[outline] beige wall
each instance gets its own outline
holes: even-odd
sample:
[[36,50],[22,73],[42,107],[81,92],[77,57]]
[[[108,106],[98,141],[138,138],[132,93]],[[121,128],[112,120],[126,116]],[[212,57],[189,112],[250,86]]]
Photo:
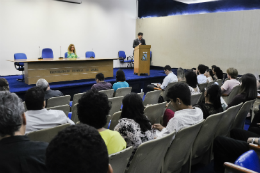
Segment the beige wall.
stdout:
[[220,66],[225,73],[228,67],[234,67],[238,69],[240,75],[249,72],[259,74],[260,61],[260,10],[251,10],[249,11],[228,12],[222,13],[214,13],[191,15],[172,16],[164,17],[159,17],[143,19],[137,19],[136,32],[143,32],[146,40],[146,44],[152,45],[153,57],[153,65],[158,66],[163,66],[167,64],[177,68],[178,67],[188,68],[197,67],[200,62],[208,66],[215,65]]

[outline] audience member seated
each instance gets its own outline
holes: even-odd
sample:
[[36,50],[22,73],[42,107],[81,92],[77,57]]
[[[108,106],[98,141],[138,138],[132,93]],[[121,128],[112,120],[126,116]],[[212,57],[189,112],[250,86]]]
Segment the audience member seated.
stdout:
[[193,68],[190,70],[197,74],[197,69],[195,68]]
[[177,74],[178,82],[186,81],[185,80],[185,73],[184,69],[180,68],[177,69]]
[[238,157],[244,153],[249,150],[249,143],[252,143],[260,145],[260,134],[256,134],[252,132],[240,129],[232,129],[230,133],[230,138],[226,137],[219,136],[215,138],[213,145],[214,159],[214,167],[215,171],[220,172],[224,172],[224,165],[223,167],[224,162],[229,162],[234,163]]
[[108,152],[105,144],[102,138],[96,129],[90,126],[83,124],[79,124],[77,125],[68,127],[60,132],[58,134],[50,143],[47,148],[46,153],[46,166],[48,169],[49,173],[112,173],[113,171],[111,166],[109,162]]
[[9,91],[9,85],[8,81],[4,78],[0,78],[0,91]]
[[197,75],[193,72],[191,71],[187,71],[185,76],[186,80],[186,84],[187,83],[191,93],[191,95],[198,94],[200,93],[200,90],[198,86],[198,82]]
[[155,124],[154,123],[153,128],[159,130],[158,132],[157,130],[157,137],[161,137],[165,134],[167,134],[175,131],[177,132],[182,129],[196,124],[201,122],[203,119],[203,113],[201,109],[196,107],[193,108],[191,105],[191,94],[187,84],[183,83],[178,83],[174,85],[168,90],[167,97],[169,97],[172,105],[176,111],[173,118],[171,118],[166,127],[164,127],[160,124]]
[[56,97],[63,96],[63,93],[58,90],[51,90],[50,87],[49,83],[44,79],[39,79],[36,84],[37,87],[39,87],[45,91],[45,94],[44,99],[47,100],[52,97]]
[[199,73],[197,77],[198,83],[199,84],[207,83],[207,79],[205,75],[204,77],[204,74],[207,68],[205,65],[201,64],[198,66],[198,73]]
[[124,88],[129,87],[129,85],[126,81],[125,75],[124,71],[120,69],[120,70],[117,71],[116,76],[116,80],[117,82],[113,84],[113,88],[115,91],[120,88]]
[[203,118],[205,119],[209,116],[213,114],[217,114],[218,113],[223,112],[223,110],[221,102],[221,90],[219,86],[215,84],[211,85],[210,85],[204,93],[205,99],[205,103],[200,103],[194,106],[200,107],[203,112]]
[[217,67],[216,65],[212,65],[211,67],[213,68],[211,69],[213,73],[216,66]]
[[214,80],[214,75],[211,69],[207,69],[204,74],[205,75],[207,79],[207,83],[213,82]]
[[93,85],[91,89],[94,89],[98,91],[103,90],[107,90],[112,88],[112,84],[108,82],[105,82],[104,79],[105,79],[103,74],[102,73],[98,73],[96,76],[96,84]]
[[243,75],[241,80],[242,85],[241,85],[239,94],[236,96],[235,96],[233,100],[229,102],[228,107],[231,107],[239,104],[243,102],[243,103],[247,101],[256,99],[257,95],[256,80],[255,76],[253,74],[249,73]]
[[152,126],[150,122],[144,114],[144,107],[143,102],[140,96],[134,93],[133,94],[129,94],[124,97],[123,102],[123,107],[122,111],[121,118],[116,126],[114,130],[119,132],[123,138],[124,138],[127,143],[127,147],[134,146],[132,147],[136,148],[141,144],[144,142],[154,139],[155,137],[154,131],[152,130]]
[[106,95],[95,90],[89,90],[79,99],[78,106],[78,117],[80,122],[95,127],[98,131],[103,139],[107,147],[108,153],[110,155],[118,152],[126,148],[126,143],[125,141],[118,132],[109,130],[110,129],[102,128],[106,125],[107,121],[107,116],[109,113],[111,107],[110,107],[107,95]]
[[31,142],[25,134],[26,124],[26,120],[24,112],[24,105],[21,100],[16,94],[5,91],[1,91],[0,94],[0,156],[0,164],[1,172],[6,173],[23,173],[27,172],[36,173],[47,173],[47,169],[45,165],[45,152],[48,144],[41,142]]
[[49,110],[45,109],[44,92],[44,90],[39,87],[33,87],[26,92],[25,97],[25,103],[27,108],[27,112],[25,112],[26,120],[27,120],[26,133],[27,134],[31,132],[49,128],[56,127],[56,126],[68,123],[72,125],[76,124],[75,123],[67,117],[63,111],[57,110]]
[[223,77],[223,72],[219,67],[215,67],[213,72],[215,80],[216,79],[221,79],[222,81]]
[[230,69],[227,69],[227,76],[229,80],[226,80],[222,86],[221,87],[222,95],[226,96],[230,94],[232,90],[235,86],[240,85],[240,82],[237,80],[236,79],[238,75],[238,73],[237,69],[232,68],[228,68]]

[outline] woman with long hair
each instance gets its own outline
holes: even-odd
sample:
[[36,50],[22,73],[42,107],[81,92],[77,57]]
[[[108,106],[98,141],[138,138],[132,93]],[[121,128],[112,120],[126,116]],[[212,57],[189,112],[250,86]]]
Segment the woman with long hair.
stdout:
[[199,90],[197,76],[193,71],[189,71],[187,72],[186,72],[185,76],[186,80],[186,84],[187,83],[191,93],[191,95],[198,94],[200,93],[200,88]]
[[67,58],[77,58],[76,50],[74,44],[70,44],[68,48]]
[[134,93],[125,96],[123,100],[123,107],[122,111],[121,118],[118,123],[114,130],[119,132],[123,138],[124,138],[127,143],[127,147],[132,146],[136,148],[141,144],[144,142],[151,140],[155,138],[155,134],[153,130],[152,131],[152,126],[150,122],[144,114],[144,106],[142,100],[140,96]]
[[253,74],[249,73],[246,74],[244,74],[241,78],[242,83],[241,85],[239,94],[236,96],[234,98],[228,105],[228,107],[232,107],[232,106],[240,104],[242,101],[243,103],[247,101],[256,99],[257,95],[257,91],[256,78]]

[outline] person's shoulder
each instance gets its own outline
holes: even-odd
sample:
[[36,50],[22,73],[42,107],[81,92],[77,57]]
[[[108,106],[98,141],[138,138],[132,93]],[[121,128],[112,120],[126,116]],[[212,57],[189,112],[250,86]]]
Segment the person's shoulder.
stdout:
[[30,144],[31,148],[32,146],[36,147],[33,149],[38,149],[36,148],[41,149],[46,149],[49,143],[36,141],[29,141],[28,144]]

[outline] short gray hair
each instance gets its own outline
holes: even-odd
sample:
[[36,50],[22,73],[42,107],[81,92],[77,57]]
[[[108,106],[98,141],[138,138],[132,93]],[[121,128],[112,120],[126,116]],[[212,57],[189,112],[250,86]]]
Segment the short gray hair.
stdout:
[[39,87],[45,91],[46,91],[49,85],[49,83],[44,79],[42,78],[38,80],[36,84],[37,87]]
[[24,105],[22,101],[15,93],[11,93],[8,91],[0,91],[0,136],[5,137],[3,136],[9,135],[13,136],[15,132],[19,130],[22,124],[22,115],[25,111]]

